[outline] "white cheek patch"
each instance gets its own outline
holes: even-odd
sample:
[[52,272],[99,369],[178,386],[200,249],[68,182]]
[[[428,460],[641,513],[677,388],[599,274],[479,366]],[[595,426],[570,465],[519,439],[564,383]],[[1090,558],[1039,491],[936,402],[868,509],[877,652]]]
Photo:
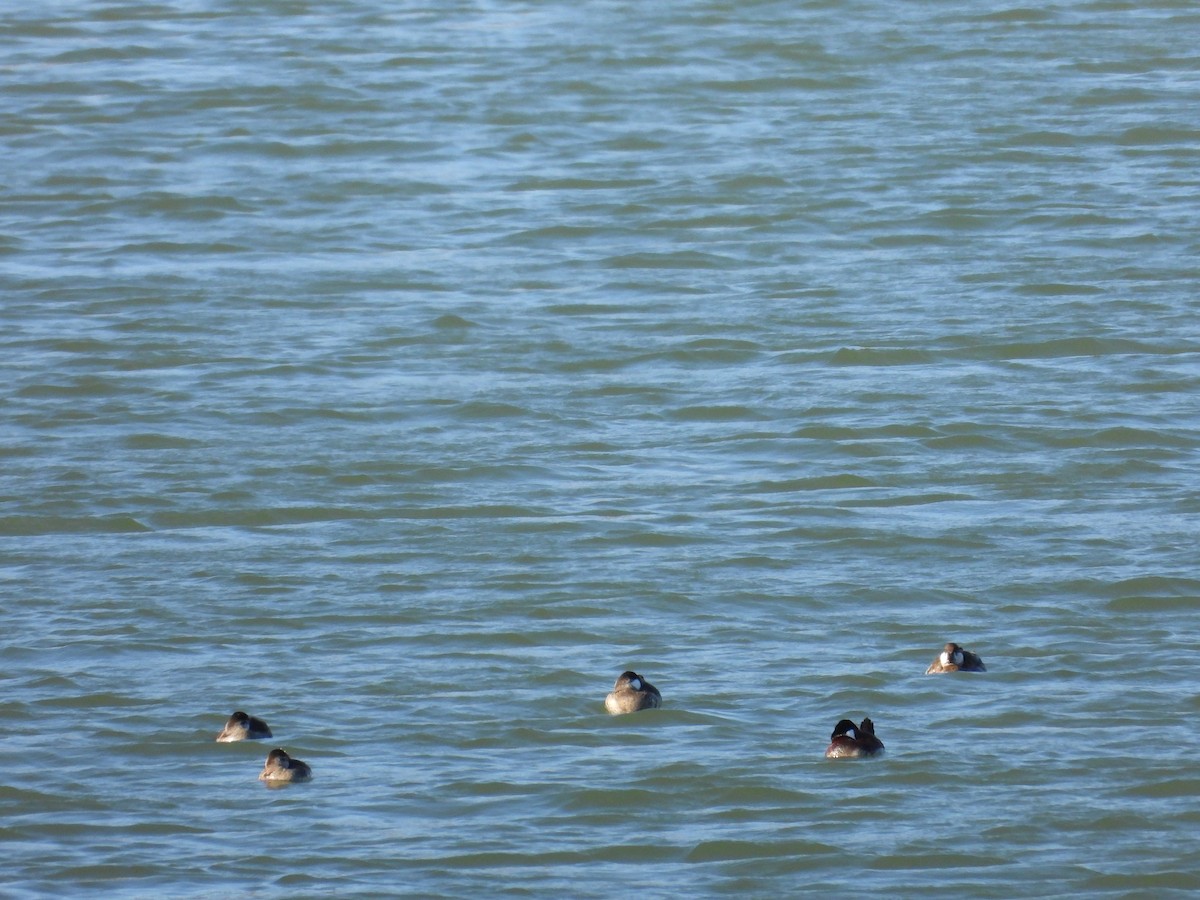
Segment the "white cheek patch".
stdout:
[[642,684],[640,679],[634,678],[629,681],[630,688],[636,691],[637,690],[641,690]]
[[940,665],[947,666],[951,664],[950,654],[947,652],[942,652],[940,655]]

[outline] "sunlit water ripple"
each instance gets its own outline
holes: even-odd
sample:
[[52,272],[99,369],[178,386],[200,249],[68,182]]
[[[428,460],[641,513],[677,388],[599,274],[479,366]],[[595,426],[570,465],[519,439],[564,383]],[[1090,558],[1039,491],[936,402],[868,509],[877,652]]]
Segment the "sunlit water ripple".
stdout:
[[[890,896],[1186,896],[1200,888],[1196,571],[1200,127],[1199,12],[1183,2],[943,3],[406,3],[176,0],[151,5],[79,0],[0,11],[0,143],[0,542],[4,895],[211,896],[249,888],[267,896],[775,896],[852,890]],[[832,762],[821,755],[838,718],[871,716],[888,751],[881,760]],[[664,709],[610,719],[601,703],[618,672],[632,666],[663,689]],[[267,791],[256,776],[276,743],[314,767],[314,783]],[[982,653],[986,675],[925,677],[924,668],[947,639]],[[273,743],[214,744],[213,737],[236,707],[268,719]]]

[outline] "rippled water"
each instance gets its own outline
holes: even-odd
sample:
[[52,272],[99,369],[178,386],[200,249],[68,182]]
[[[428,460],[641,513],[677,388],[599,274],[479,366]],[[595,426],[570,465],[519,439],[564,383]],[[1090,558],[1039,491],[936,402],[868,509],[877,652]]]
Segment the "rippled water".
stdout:
[[[1009,2],[677,3],[75,2],[0,11],[0,560],[1,890],[7,895],[272,895],[770,896],[853,890],[892,896],[1170,896],[1200,889],[1196,555],[1200,280],[1200,14],[1191,2]],[[889,751],[881,760],[826,762],[821,754],[837,719],[870,715]],[[610,719],[601,703],[618,672],[631,666],[661,687],[664,709]],[[314,766],[314,783],[267,791],[256,776],[275,743]],[[924,668],[947,639],[981,653],[985,675],[924,677]],[[268,719],[273,743],[216,744],[211,739],[236,707]]]

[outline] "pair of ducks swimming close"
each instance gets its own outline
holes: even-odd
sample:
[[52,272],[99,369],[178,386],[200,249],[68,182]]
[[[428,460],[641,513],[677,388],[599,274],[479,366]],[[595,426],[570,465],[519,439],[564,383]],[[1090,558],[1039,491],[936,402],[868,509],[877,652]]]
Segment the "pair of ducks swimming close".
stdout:
[[[662,707],[661,692],[636,672],[628,670],[620,675],[605,699],[605,708],[610,714],[617,715]],[[858,725],[848,719],[839,720],[831,735],[831,742],[825,752],[825,758],[851,758],[878,755],[884,751],[884,744],[875,734],[873,721],[865,717]],[[291,758],[282,748],[275,748],[269,754],[259,779],[268,782],[304,782],[312,779],[311,767],[302,761]],[[982,672],[987,670],[980,657],[955,643],[948,643],[928,667],[925,674],[939,674],[957,672]],[[267,722],[236,710],[216,738],[218,742],[264,739],[273,737]]]
[[[852,758],[878,755],[884,751],[884,744],[875,734],[873,721],[865,717],[858,725],[848,719],[839,720],[831,735],[831,742],[824,753],[826,758]],[[606,696],[605,705],[608,712],[614,715],[661,707],[660,691],[634,671],[626,671],[619,676],[612,691]],[[925,674],[939,674],[957,672],[984,672],[986,668],[978,655],[964,649],[956,643],[947,643],[942,651],[928,667]]]
[[[288,782],[303,782],[312,780],[312,768],[305,762],[291,758],[283,748],[275,748],[269,753],[263,770],[258,779],[271,783]],[[216,737],[216,742],[232,742],[246,740],[258,740],[272,737],[272,732],[265,721],[239,710],[233,713],[220,733]]]

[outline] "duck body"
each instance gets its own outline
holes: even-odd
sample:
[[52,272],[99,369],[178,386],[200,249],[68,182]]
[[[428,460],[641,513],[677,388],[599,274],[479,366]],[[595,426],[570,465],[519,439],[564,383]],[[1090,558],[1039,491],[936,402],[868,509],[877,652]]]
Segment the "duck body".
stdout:
[[618,677],[613,689],[605,698],[605,708],[612,715],[626,714],[646,709],[660,708],[662,700],[659,690],[633,671],[627,670]]
[[882,754],[885,746],[875,735],[873,723],[869,718],[864,718],[860,724],[856,725],[849,719],[839,720],[831,736],[831,742],[825,752],[825,757],[829,759],[867,757]]
[[250,716],[242,711],[236,711],[230,716],[223,729],[216,737],[216,742],[230,742],[261,739],[272,737],[272,733],[266,722],[256,717]]
[[275,748],[268,755],[263,771],[259,776],[259,780],[275,783],[288,782],[306,782],[312,780],[312,771],[310,766],[305,762],[291,758],[282,748]]
[[981,658],[975,653],[965,650],[959,645],[955,643],[947,643],[942,651],[928,667],[925,674],[941,674],[961,671],[966,672],[985,672],[986,668]]

